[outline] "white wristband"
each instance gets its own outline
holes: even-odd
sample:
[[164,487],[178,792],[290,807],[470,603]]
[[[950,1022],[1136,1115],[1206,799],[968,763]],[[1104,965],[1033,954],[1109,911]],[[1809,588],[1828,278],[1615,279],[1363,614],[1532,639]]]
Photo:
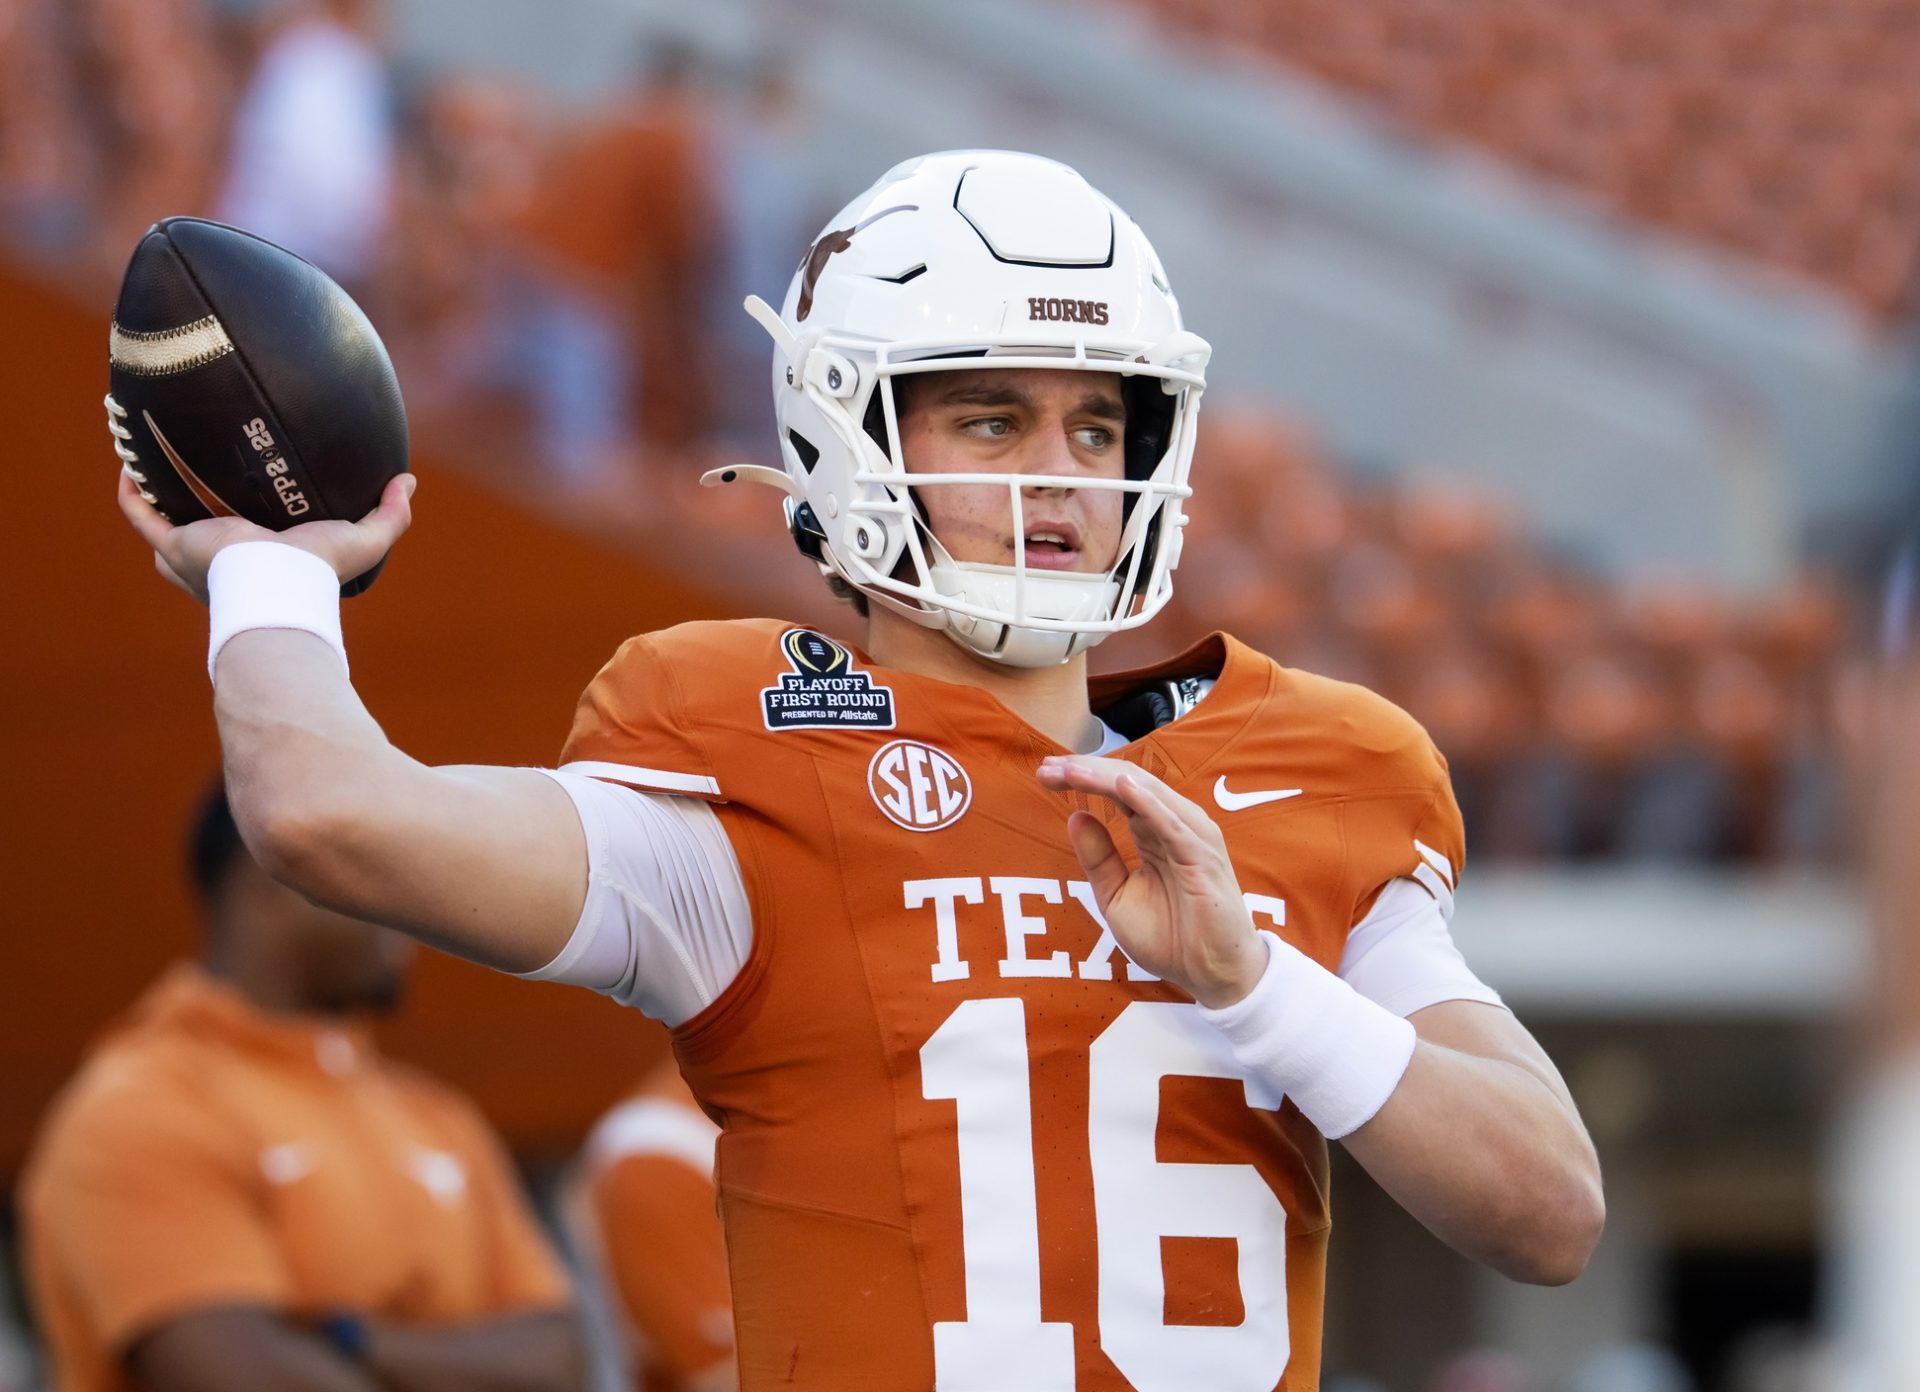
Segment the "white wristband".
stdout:
[[1337,1139],[1351,1133],[1376,1115],[1398,1085],[1411,1060],[1418,1039],[1411,1023],[1358,993],[1343,980],[1273,934],[1263,931],[1271,957],[1259,981],[1244,999],[1216,1010],[1203,1008],[1204,1017],[1227,1037],[1240,1064],[1275,1083],[1326,1138]]
[[339,579],[324,560],[305,550],[279,542],[242,542],[218,551],[207,573],[211,627],[208,654],[208,676],[213,680],[220,651],[238,633],[256,629],[287,629],[309,632],[328,644],[347,667],[339,614]]

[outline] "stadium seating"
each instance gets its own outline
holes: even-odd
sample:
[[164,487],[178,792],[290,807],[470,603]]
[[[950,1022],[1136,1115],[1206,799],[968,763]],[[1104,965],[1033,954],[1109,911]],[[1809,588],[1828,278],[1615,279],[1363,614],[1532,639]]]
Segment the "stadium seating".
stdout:
[[1251,48],[1348,91],[1419,134],[1482,146],[1621,214],[1663,224],[1837,289],[1877,314],[1911,308],[1920,242],[1913,234],[1920,198],[1920,9],[1905,0],[1623,0],[1599,6],[1552,0],[1199,0],[1143,0],[1170,32],[1237,51]]
[[[1414,467],[1405,486],[1364,486],[1298,422],[1248,403],[1211,409],[1197,464],[1197,511],[1172,613],[1151,630],[1108,643],[1097,656],[1109,668],[1221,626],[1292,663],[1371,684],[1427,721],[1451,758],[1478,856],[1816,860],[1833,852],[1844,600],[1819,576],[1745,609],[1658,579],[1610,589],[1529,539],[1497,501]],[[1898,79],[1920,56],[1914,6],[1889,0],[1572,5],[1556,0],[1154,0],[1168,28],[1205,44],[1254,48],[1360,93],[1412,129],[1479,142],[1623,214],[1661,221],[1837,286],[1880,311],[1901,304],[1915,251],[1907,234],[1920,207],[1920,90]],[[641,340],[669,341],[680,371],[649,386],[675,408],[635,413],[672,441],[639,439],[583,494],[543,454],[536,412],[511,354],[541,276],[584,239],[606,260],[631,243],[688,283],[713,269],[668,254],[685,236],[647,226],[644,208],[570,197],[579,150],[624,150],[640,169],[662,145],[639,114],[569,115],[500,79],[452,72],[409,93],[387,260],[365,293],[396,354],[423,446],[568,522],[708,584],[713,599],[737,610],[777,594],[809,622],[850,618],[804,586],[765,497],[695,489],[693,475],[763,441],[720,443],[718,421],[752,419],[765,390],[760,372],[687,373],[716,352],[700,294],[686,293],[666,323],[635,323]],[[222,42],[207,0],[0,0],[0,98],[0,238],[99,292],[149,210],[202,211],[218,181],[226,96],[239,88],[245,48]],[[74,95],[117,64],[145,73],[106,121]],[[160,81],[125,54],[141,42],[161,44],[193,82]],[[683,385],[698,376],[747,402],[702,402]],[[94,229],[92,237],[47,237],[59,226]]]

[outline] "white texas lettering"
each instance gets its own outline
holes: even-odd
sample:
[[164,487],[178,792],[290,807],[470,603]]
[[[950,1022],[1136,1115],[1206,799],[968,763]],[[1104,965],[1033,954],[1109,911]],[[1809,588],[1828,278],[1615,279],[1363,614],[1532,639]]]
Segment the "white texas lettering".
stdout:
[[1045,958],[1033,959],[1026,955],[1027,938],[1045,935],[1050,927],[1044,918],[1022,913],[1021,900],[1028,895],[1038,896],[1048,904],[1062,904],[1061,882],[1051,879],[994,876],[990,886],[1001,901],[1007,955],[999,962],[1000,977],[1069,977],[1073,973],[1065,950],[1056,950]]
[[[1125,957],[1099,910],[1089,882],[1020,876],[996,876],[912,880],[903,882],[903,902],[906,909],[933,908],[935,958],[930,967],[930,980],[936,983],[969,979],[972,965],[960,949],[960,904],[984,905],[988,888],[998,898],[1005,953],[996,963],[1000,978],[1072,978],[1095,981],[1113,981],[1115,957],[1125,960],[1128,981],[1153,981],[1159,978]],[[1062,939],[1073,943],[1076,925],[1082,938],[1090,926],[1098,934],[1086,955],[1075,963],[1067,946],[1036,956],[1029,952],[1033,942],[1060,928]],[[1243,897],[1250,912],[1282,928],[1287,921],[1284,899],[1245,891]],[[1042,905],[1063,906],[1071,901],[1086,917],[1073,913],[1065,924],[1028,911],[1035,899]]]
[[938,982],[966,979],[970,974],[970,964],[959,957],[956,903],[962,900],[976,905],[983,902],[982,881],[977,877],[908,881],[903,884],[905,908],[912,909],[931,903],[935,910],[936,942],[938,957],[931,970],[931,981]]

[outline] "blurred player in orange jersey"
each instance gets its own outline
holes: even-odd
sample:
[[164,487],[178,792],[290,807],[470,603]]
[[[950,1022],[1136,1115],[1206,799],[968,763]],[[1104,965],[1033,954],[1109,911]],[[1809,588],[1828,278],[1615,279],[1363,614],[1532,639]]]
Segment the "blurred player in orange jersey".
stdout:
[[567,1279],[524,1202],[504,1153],[473,1105],[444,1086],[378,1056],[366,1023],[398,1002],[411,945],[386,930],[315,907],[259,870],[244,848],[220,792],[203,809],[192,852],[207,925],[203,961],[175,967],[103,1041],[54,1105],[26,1166],[21,1195],[28,1277],[60,1387],[69,1392],[443,1392],[569,1392],[582,1386],[583,1365]]
[[568,1223],[589,1268],[598,1276],[635,1392],[731,1392],[738,1387],[724,1242],[718,1214],[713,1169],[718,1128],[702,1112],[670,1058],[658,1065],[632,1093],[602,1118],[588,1138],[568,1206]]
[[771,338],[782,469],[737,466],[714,477],[778,487],[793,541],[867,619],[864,649],[777,619],[687,625],[626,643],[585,693],[557,770],[424,767],[390,745],[349,684],[337,613],[339,579],[370,567],[407,527],[412,481],[398,480],[368,519],[267,532],[227,518],[172,529],[124,485],[122,507],[182,589],[211,598],[215,707],[241,822],[281,876],[308,894],[508,971],[602,990],[671,1025],[681,1072],[722,1130],[718,1167],[742,1388],[1301,1392],[1317,1387],[1329,1214],[1326,1143],[1337,1140],[1412,1213],[1452,1246],[1520,1280],[1562,1284],[1583,1269],[1604,1221],[1597,1161],[1567,1089],[1539,1045],[1461,958],[1448,931],[1465,845],[1443,758],[1413,719],[1373,693],[1280,666],[1223,634],[1147,670],[1090,681],[1087,649],[1153,618],[1170,598],[1210,346],[1184,327],[1163,268],[1137,224],[1069,168],[1028,154],[961,150],[902,163],[833,220],[805,256],[780,310],[749,301]]

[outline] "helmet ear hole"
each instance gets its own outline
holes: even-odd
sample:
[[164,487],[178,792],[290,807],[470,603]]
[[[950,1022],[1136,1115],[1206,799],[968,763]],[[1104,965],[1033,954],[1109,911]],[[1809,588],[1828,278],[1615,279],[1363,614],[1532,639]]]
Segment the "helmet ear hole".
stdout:
[[820,456],[820,451],[814,444],[796,431],[789,428],[787,433],[789,442],[804,471],[810,474],[815,469]]

